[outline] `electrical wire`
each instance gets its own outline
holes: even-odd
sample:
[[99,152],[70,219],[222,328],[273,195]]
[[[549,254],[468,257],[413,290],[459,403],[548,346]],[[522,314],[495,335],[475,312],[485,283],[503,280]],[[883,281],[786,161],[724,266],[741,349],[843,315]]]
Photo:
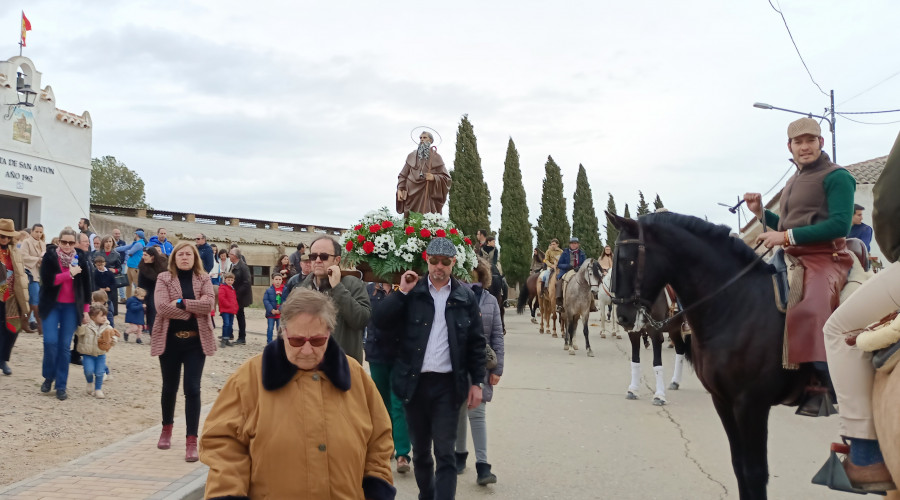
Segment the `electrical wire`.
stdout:
[[763,197],[767,195],[780,185],[780,184],[788,174],[792,172],[795,168],[793,164],[792,163],[789,167],[781,177],[771,188],[761,195]]
[[861,124],[872,125],[886,125],[900,123],[900,120],[893,121],[889,122],[868,122],[854,119],[846,116],[842,113],[836,113],[836,114],[849,121]]
[[838,104],[842,105],[870,91],[884,83],[899,75],[900,75],[900,71],[898,71],[868,88]]
[[872,111],[856,112],[842,112],[838,114],[850,114],[854,115],[867,114],[880,114],[887,113],[900,112],[900,109],[895,109],[891,110]]
[[812,82],[820,91],[824,96],[830,97],[830,94],[826,93],[813,77],[793,37],[785,17],[781,10],[775,7],[771,0],[767,0],[772,9],[776,11],[781,17],[788,33],[791,41],[802,63]]

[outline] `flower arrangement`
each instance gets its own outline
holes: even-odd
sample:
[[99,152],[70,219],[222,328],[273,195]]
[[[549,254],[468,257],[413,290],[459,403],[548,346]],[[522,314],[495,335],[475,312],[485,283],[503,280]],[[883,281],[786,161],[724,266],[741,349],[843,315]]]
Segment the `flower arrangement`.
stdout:
[[433,237],[446,237],[455,245],[457,252],[457,261],[452,272],[454,277],[469,281],[471,272],[478,262],[472,240],[457,229],[449,219],[439,214],[431,213],[423,214],[411,212],[407,221],[391,212],[386,206],[378,210],[367,213],[352,229],[344,232],[339,240],[345,251],[342,263],[348,266],[362,268],[368,265],[376,276],[391,281],[407,270],[412,270],[421,275],[427,271],[425,249]]

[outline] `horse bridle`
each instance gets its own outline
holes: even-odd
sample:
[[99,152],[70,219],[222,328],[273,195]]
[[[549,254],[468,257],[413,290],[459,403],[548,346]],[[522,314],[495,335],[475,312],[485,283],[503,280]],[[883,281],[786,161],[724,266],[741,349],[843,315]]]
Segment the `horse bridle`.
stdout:
[[617,242],[613,257],[613,265],[610,272],[614,272],[611,278],[610,289],[615,290],[615,284],[616,278],[615,271],[617,268],[620,248],[626,245],[637,245],[638,250],[637,263],[637,268],[634,279],[632,296],[626,298],[612,297],[613,304],[620,305],[632,304],[642,308],[652,305],[652,302],[642,298],[640,294],[640,289],[643,279],[646,256],[643,227],[638,223],[638,239],[628,239]]

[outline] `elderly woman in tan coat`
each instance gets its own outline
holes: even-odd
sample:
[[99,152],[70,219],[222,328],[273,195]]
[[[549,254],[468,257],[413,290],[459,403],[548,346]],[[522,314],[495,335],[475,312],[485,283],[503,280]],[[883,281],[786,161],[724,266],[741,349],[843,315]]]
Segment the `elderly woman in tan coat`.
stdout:
[[374,383],[354,359],[346,355],[331,335],[336,323],[336,308],[329,297],[312,290],[297,288],[282,306],[282,334],[277,340],[267,345],[263,353],[245,362],[226,382],[206,420],[200,443],[200,460],[209,466],[205,495],[207,499],[275,498],[306,499],[394,499],[390,463],[393,449],[390,418]]
[[5,307],[6,317],[5,325],[0,325],[0,368],[5,376],[13,373],[8,365],[12,349],[20,330],[26,329],[29,310],[28,280],[25,272],[26,268],[13,240],[19,234],[15,229],[13,221],[9,219],[0,219],[0,260],[6,268],[6,274],[0,282],[0,307]]

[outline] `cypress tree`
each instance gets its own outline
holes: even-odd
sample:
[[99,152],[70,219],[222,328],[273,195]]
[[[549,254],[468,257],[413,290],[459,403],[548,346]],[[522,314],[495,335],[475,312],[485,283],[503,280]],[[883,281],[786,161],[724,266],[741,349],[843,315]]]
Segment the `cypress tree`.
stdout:
[[650,213],[649,205],[646,201],[642,191],[639,191],[639,202],[637,208],[637,216],[645,215]]
[[655,199],[653,203],[654,205],[655,210],[657,210],[661,208],[664,208],[664,205],[659,195],[657,194]]
[[628,204],[626,202],[624,210],[623,217],[627,218],[631,218],[631,217]]
[[560,247],[565,248],[569,239],[571,230],[566,215],[566,200],[563,195],[562,175],[560,169],[550,155],[545,165],[545,175],[541,200],[541,214],[537,221],[538,247],[545,250],[553,238],[559,239]]
[[[619,232],[614,226],[607,221],[606,228],[606,245],[612,247],[610,248],[615,248],[615,242],[618,236]],[[613,195],[610,192],[609,195],[607,207],[607,212],[614,215],[618,215]]]
[[489,229],[490,194],[487,185],[484,180],[480,157],[477,150],[477,142],[472,124],[468,119],[467,115],[463,115],[457,131],[456,154],[454,162],[454,169],[450,172],[452,184],[449,196],[449,218],[463,233],[473,238],[478,229]]
[[575,188],[573,206],[572,235],[580,239],[580,246],[588,258],[599,258],[601,251],[598,220],[594,207],[592,193],[587,177],[585,168],[580,163]]
[[511,287],[525,282],[530,271],[530,267],[533,242],[525,191],[520,170],[519,155],[511,137],[508,143],[506,159],[504,164],[503,187],[501,198],[501,222],[499,234],[500,254],[500,261],[508,283]]

